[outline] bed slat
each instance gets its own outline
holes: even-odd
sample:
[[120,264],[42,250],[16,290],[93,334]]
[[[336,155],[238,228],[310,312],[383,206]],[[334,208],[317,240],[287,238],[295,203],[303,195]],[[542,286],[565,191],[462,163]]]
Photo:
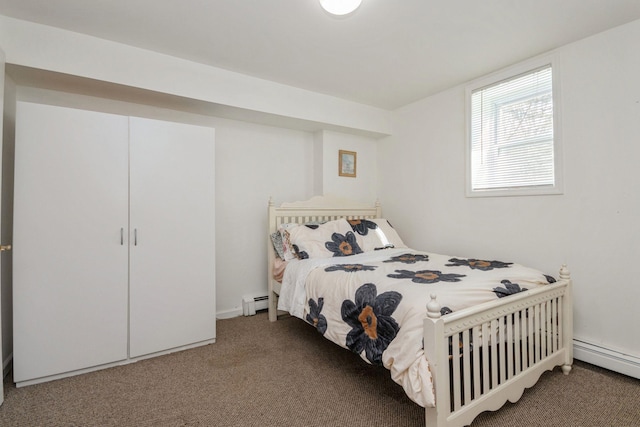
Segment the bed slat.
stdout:
[[[540,294],[550,292],[549,298],[545,295],[535,298],[524,293],[519,297],[526,302],[506,307],[503,311],[495,307],[495,314],[486,315],[480,308],[476,317],[458,315],[454,312],[444,316],[444,348],[449,348],[446,372],[435,368],[438,383],[442,385],[443,377],[448,377],[449,392],[446,396],[451,398],[445,415],[440,404],[437,411],[446,422],[441,421],[436,425],[459,426],[469,424],[473,417],[482,411],[487,398],[495,395],[508,396],[507,392],[519,378],[529,371],[541,372],[569,360],[567,346],[571,344],[563,341],[565,324],[563,317],[563,288],[552,293],[543,288],[535,290]],[[522,394],[520,390],[515,398]],[[504,397],[504,401],[513,399]],[[427,420],[433,419],[427,415]]]

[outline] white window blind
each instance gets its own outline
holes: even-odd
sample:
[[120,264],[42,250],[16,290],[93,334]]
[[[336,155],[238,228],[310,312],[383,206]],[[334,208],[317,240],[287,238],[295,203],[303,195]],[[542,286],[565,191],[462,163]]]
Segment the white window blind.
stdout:
[[556,183],[554,156],[554,107],[551,64],[471,91],[470,155],[471,177],[471,192],[479,192],[497,190],[516,190],[534,188],[554,187]]

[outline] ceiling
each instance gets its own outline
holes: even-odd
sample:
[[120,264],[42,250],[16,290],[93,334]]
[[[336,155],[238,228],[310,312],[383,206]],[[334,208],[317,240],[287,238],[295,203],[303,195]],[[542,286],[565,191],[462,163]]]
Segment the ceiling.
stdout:
[[640,18],[640,0],[365,0],[357,11],[345,17],[334,17],[323,11],[316,0],[0,0],[0,14],[95,36],[300,88],[391,110],[514,63],[588,36]]

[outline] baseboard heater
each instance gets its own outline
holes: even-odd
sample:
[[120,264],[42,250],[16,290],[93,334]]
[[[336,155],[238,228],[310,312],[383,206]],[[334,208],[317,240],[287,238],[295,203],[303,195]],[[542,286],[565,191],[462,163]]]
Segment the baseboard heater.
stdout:
[[629,376],[640,379],[640,358],[636,356],[601,347],[601,346],[576,339],[574,339],[574,357],[579,360],[617,372]]
[[250,316],[255,315],[258,310],[264,310],[268,308],[268,295],[261,295],[257,296],[243,296],[242,302],[243,316]]

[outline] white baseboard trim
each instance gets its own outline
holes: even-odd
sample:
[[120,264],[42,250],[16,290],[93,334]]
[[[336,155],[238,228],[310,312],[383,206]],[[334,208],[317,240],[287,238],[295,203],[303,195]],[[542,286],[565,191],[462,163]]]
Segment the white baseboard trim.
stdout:
[[241,307],[237,307],[232,309],[216,312],[216,318],[219,319],[225,319],[242,316],[243,315],[243,311]]
[[[245,315],[242,307],[237,307],[235,308],[216,312],[216,319],[227,319],[241,316]],[[266,310],[266,303],[264,306],[261,304],[257,304],[256,310]]]
[[601,347],[597,345],[574,339],[574,358],[609,370],[640,379],[640,358]]

